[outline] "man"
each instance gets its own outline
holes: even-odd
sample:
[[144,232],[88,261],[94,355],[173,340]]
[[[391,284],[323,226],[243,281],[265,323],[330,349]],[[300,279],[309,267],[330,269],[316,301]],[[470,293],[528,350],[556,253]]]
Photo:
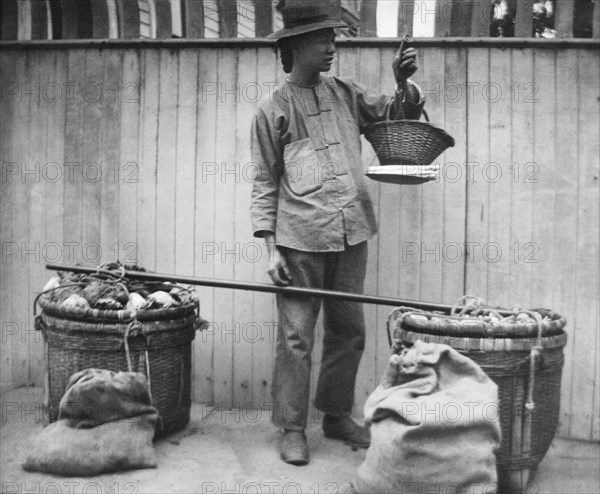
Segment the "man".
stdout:
[[[260,104],[252,125],[252,154],[260,170],[253,187],[251,210],[254,235],[265,239],[269,256],[269,274],[275,284],[317,288],[362,293],[367,259],[367,240],[376,233],[376,219],[366,186],[361,160],[360,135],[368,124],[385,119],[387,106],[393,105],[392,119],[401,107],[405,118],[419,118],[423,103],[418,89],[409,81],[406,99],[386,96],[369,91],[354,81],[320,75],[330,69],[335,57],[335,28],[346,26],[339,19],[339,2],[289,1],[281,8],[285,27],[270,36],[277,39],[285,72],[290,75],[268,100]],[[280,294],[278,298],[279,328],[272,389],[274,400],[273,423],[285,431],[280,448],[282,460],[295,465],[307,464],[309,457],[304,430],[307,424],[311,359],[315,327],[321,300]],[[352,420],[355,379],[365,340],[365,325],[361,304],[325,299],[323,354],[315,401],[316,408],[324,413],[323,428],[326,437],[343,440],[357,447],[369,447],[369,431]],[[409,48],[393,60],[393,70],[400,88],[417,69],[415,49]]]

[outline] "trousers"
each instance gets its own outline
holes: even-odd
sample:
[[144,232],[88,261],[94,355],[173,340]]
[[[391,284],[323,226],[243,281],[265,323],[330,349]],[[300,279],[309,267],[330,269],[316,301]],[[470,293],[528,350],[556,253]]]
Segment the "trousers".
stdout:
[[[312,354],[315,338],[315,327],[322,300],[317,298],[278,294],[277,299],[279,321],[273,377],[272,392],[274,403],[272,421],[276,426],[284,429],[301,431],[307,428]],[[365,324],[362,304],[332,299],[323,299],[324,331],[321,365],[314,404],[316,408],[326,414],[341,417],[350,416],[353,407],[356,376],[365,343]],[[319,288],[356,293],[363,293],[367,259],[367,241],[351,246],[347,245],[343,252],[304,252],[281,247],[290,271],[293,286]]]

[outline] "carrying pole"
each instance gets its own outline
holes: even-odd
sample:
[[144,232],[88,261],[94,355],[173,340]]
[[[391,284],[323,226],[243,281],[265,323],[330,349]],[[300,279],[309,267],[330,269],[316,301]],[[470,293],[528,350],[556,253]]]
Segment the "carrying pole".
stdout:
[[[124,270],[122,275],[128,278],[152,282],[168,282],[211,287],[284,294],[343,300],[368,304],[415,308],[427,311],[450,311],[453,306],[436,303],[408,300],[345,292],[292,286],[279,286],[270,284],[194,277],[132,270]],[[86,274],[93,274],[99,271],[95,268],[67,265],[47,264],[46,268],[50,270],[63,271]],[[509,311],[495,310],[502,315],[511,315]]]

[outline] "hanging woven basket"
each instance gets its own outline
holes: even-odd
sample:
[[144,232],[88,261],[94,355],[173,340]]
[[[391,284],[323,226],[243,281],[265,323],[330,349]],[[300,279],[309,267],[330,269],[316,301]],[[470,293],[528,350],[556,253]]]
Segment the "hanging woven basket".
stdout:
[[[438,156],[449,147],[453,147],[455,143],[454,139],[442,129],[430,123],[427,112],[423,110],[424,121],[404,118],[402,104],[399,105],[399,119],[390,120],[392,103],[386,107],[386,120],[369,125],[364,133],[366,139],[372,145],[381,166],[370,166],[366,174],[371,179],[384,182],[400,184],[418,184],[437,179],[439,175],[439,165],[432,165]],[[403,101],[410,88],[405,81],[399,84],[397,98]],[[403,51],[405,43],[410,42],[410,36],[405,36],[398,51],[400,55]]]
[[[429,165],[443,152],[449,147],[453,147],[455,143],[454,139],[442,129],[430,123],[427,113],[423,111],[426,122],[406,119],[398,120],[387,120],[373,124],[365,131],[365,137],[372,145],[382,166],[391,165],[422,167]],[[388,108],[388,114],[391,104]]]

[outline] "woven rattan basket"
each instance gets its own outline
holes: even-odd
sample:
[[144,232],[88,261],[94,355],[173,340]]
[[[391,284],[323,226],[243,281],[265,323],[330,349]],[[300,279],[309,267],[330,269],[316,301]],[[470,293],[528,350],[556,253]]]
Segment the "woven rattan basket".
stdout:
[[566,323],[565,318],[547,309],[537,309],[529,312],[540,316],[537,324],[503,323],[491,324],[475,318],[454,317],[450,314],[424,312],[406,308],[399,308],[390,315],[388,328],[393,328],[393,336],[389,338],[395,346],[412,345],[416,340],[447,344],[470,358],[480,366],[498,386],[500,406],[499,414],[502,434],[501,446],[497,454],[497,463],[501,485],[518,492],[525,489],[531,473],[535,469],[548,450],[554,437],[559,420],[561,379],[563,363],[563,349],[567,341],[567,336],[563,329]]
[[38,300],[43,312],[35,317],[36,328],[42,331],[46,347],[47,371],[46,398],[48,417],[51,422],[57,420],[60,401],[65,392],[70,375],[86,368],[100,368],[115,371],[131,371],[144,373],[148,379],[153,404],[158,410],[160,416],[156,431],[159,436],[183,428],[189,422],[191,401],[191,376],[192,342],[199,324],[198,303],[192,303],[178,307],[139,311],[134,315],[126,310],[66,309],[42,295]]
[[389,119],[391,105],[388,105],[386,120],[370,125],[365,132],[365,137],[370,143],[375,151],[381,166],[394,165],[417,167],[423,167],[431,164],[443,152],[449,147],[453,147],[455,143],[454,139],[442,129],[430,123],[427,113],[423,111],[426,122],[407,119],[393,120]]

